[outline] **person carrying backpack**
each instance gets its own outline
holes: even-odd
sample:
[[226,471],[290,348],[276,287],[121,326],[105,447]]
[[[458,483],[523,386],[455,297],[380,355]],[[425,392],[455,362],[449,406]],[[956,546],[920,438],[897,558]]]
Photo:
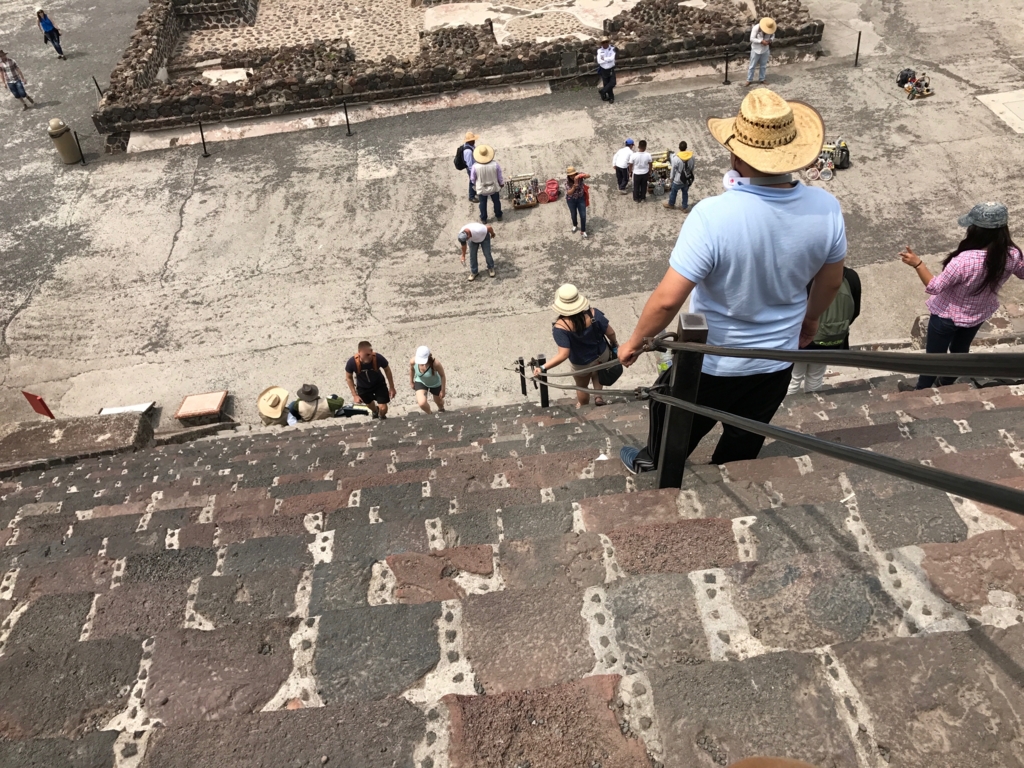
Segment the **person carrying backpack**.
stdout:
[[674,209],[677,193],[682,191],[682,202],[680,209],[685,213],[689,211],[688,198],[689,189],[694,179],[694,160],[692,152],[687,151],[687,144],[684,140],[679,145],[679,152],[671,157],[671,173],[670,177],[671,185],[669,199],[662,205],[667,209]]
[[[809,350],[849,350],[849,330],[852,323],[860,314],[861,300],[861,283],[858,275],[854,270],[844,266],[843,271],[843,280],[838,293],[828,309],[821,315],[818,331],[811,344],[802,349]],[[820,391],[827,368],[827,364],[795,363],[790,384],[787,391],[789,395],[797,393],[803,384],[804,391],[809,393]]]
[[355,403],[368,405],[371,410],[373,418],[387,419],[388,403],[397,395],[392,374],[388,361],[382,355],[375,353],[370,341],[360,341],[355,355],[350,357],[345,366],[347,382]]
[[469,201],[474,203],[478,202],[478,198],[472,176],[472,169],[475,162],[474,157],[475,144],[478,137],[473,132],[466,132],[464,143],[457,148],[454,160],[454,165],[457,170],[465,171],[469,177]]

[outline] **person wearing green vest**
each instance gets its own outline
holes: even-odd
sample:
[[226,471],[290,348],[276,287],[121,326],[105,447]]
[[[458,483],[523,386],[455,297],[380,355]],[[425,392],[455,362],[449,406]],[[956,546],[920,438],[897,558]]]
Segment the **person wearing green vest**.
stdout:
[[[812,343],[802,349],[809,350],[826,350],[849,349],[849,330],[852,323],[860,314],[861,298],[861,284],[858,274],[852,269],[844,267],[842,284],[833,302],[821,317],[818,331]],[[791,395],[799,392],[802,385],[805,392],[815,392],[821,389],[827,368],[826,364],[795,363],[793,369],[792,378],[786,393]]]

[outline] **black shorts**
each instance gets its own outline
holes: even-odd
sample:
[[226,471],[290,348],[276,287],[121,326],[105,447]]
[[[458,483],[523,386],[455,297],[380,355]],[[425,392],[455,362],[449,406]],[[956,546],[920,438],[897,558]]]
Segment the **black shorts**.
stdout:
[[440,385],[436,387],[428,387],[419,381],[415,381],[413,387],[414,385],[414,391],[418,391],[422,390],[429,391],[430,394],[436,397],[440,396],[441,389]]
[[374,402],[381,405],[388,404],[390,400],[388,388],[385,382],[382,381],[369,389],[357,388],[356,393],[362,401],[367,404]]

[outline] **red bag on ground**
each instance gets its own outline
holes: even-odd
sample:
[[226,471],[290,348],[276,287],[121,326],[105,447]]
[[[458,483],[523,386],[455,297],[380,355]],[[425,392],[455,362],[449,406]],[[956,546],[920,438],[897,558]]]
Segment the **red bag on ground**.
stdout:
[[546,182],[545,189],[548,197],[548,201],[551,202],[557,200],[560,192],[559,183],[556,179],[551,179]]

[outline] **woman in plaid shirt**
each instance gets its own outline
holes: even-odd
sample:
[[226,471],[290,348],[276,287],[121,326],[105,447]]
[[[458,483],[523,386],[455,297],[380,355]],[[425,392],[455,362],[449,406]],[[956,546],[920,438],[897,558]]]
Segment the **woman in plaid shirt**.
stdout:
[[[1024,257],[1009,235],[1007,206],[998,203],[981,203],[959,219],[960,226],[967,228],[966,235],[954,251],[942,262],[943,271],[935,277],[916,253],[908,246],[900,254],[903,262],[914,268],[929,295],[926,303],[931,313],[928,327],[926,349],[928,353],[967,353],[982,323],[992,316],[999,307],[998,291],[1011,275],[1024,279]],[[933,387],[955,383],[956,377],[938,377],[921,375],[915,385],[899,382],[900,391]]]

